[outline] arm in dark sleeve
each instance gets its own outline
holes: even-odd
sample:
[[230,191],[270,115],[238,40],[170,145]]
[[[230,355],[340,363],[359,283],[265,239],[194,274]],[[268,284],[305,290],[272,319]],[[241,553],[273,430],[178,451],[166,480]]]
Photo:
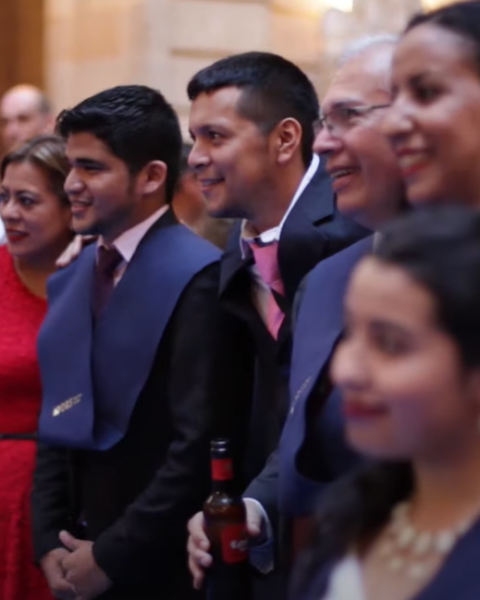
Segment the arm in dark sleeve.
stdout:
[[217,301],[218,279],[218,264],[199,273],[189,285],[177,307],[171,323],[169,355],[167,417],[172,425],[172,437],[165,459],[146,489],[129,507],[121,518],[98,538],[94,545],[94,556],[99,565],[115,583],[120,584],[127,579],[130,583],[155,574],[156,579],[168,574],[168,564],[185,549],[187,520],[202,507],[210,489],[209,450],[211,438],[219,434],[230,435],[240,454],[245,440],[252,386],[253,357],[243,343],[242,330],[237,329],[238,322],[221,310]]
[[43,444],[39,443],[37,451],[36,466],[34,473],[32,496],[33,540],[36,561],[40,561],[43,556],[52,550],[63,546],[58,539],[59,532],[64,529],[72,532],[73,515],[71,479],[71,467],[69,451],[65,449],[49,447]]

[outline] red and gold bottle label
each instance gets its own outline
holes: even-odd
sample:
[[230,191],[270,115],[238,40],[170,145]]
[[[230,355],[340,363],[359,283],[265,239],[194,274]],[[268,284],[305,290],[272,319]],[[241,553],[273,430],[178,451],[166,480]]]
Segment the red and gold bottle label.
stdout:
[[244,523],[242,523],[229,525],[221,531],[222,552],[222,556],[224,563],[233,564],[245,561],[248,559],[248,534]]
[[233,479],[233,467],[231,459],[212,459],[212,476],[213,480],[218,481],[224,481]]

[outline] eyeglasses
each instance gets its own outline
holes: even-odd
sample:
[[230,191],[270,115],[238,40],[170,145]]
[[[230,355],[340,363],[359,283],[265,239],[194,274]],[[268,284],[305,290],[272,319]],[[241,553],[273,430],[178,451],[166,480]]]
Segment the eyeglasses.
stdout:
[[379,104],[377,105],[355,106],[340,106],[336,107],[326,114],[321,115],[317,123],[318,125],[317,132],[325,128],[333,137],[341,137],[372,111],[380,109],[390,108],[390,104]]

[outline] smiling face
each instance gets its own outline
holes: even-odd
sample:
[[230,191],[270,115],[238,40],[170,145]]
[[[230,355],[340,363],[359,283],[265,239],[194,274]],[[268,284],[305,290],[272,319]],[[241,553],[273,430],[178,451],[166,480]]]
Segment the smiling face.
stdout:
[[47,177],[40,168],[27,161],[9,164],[6,168],[0,189],[0,214],[5,226],[9,252],[16,258],[32,264],[43,264],[54,261],[65,248],[71,239],[70,227],[71,217],[70,209],[51,190]]
[[126,164],[112,153],[102,141],[91,133],[77,133],[69,136],[67,140],[66,153],[71,169],[64,185],[72,206],[72,225],[75,232],[82,234],[102,235],[109,243],[138,222],[136,216],[140,198],[136,190],[136,178],[131,175]]
[[314,150],[326,158],[326,168],[332,179],[339,210],[370,228],[375,228],[396,214],[403,196],[403,186],[395,157],[381,129],[381,122],[386,109],[378,108],[355,116],[355,108],[389,104],[391,100],[389,82],[391,62],[394,46],[390,44],[375,46],[350,60],[338,70],[329,88],[322,104],[322,113],[327,116],[342,110],[345,116],[350,114],[345,130],[337,134],[323,127],[315,139]]
[[400,459],[425,459],[478,437],[478,420],[480,409],[480,394],[478,375],[468,371],[463,367],[458,349],[452,338],[440,328],[437,322],[435,303],[430,293],[403,270],[370,257],[361,262],[353,274],[345,300],[346,328],[345,335],[334,356],[331,371],[334,383],[339,386],[343,394],[348,438],[357,449],[373,457]]
[[458,35],[444,28],[430,24],[422,24],[407,32],[400,43],[394,57],[393,70],[394,104],[385,117],[384,127],[399,161],[406,187],[409,201],[414,204],[453,201],[480,206],[480,135],[476,134],[480,123],[480,78],[470,45]]
[[189,164],[195,171],[206,201],[207,210],[211,216],[250,219],[258,209],[258,203],[264,195],[270,196],[274,177],[277,155],[273,146],[273,135],[264,134],[253,121],[241,116],[237,111],[237,104],[243,92],[235,87],[226,87],[210,93],[202,93],[193,101],[190,114],[190,130],[194,143],[189,159]]

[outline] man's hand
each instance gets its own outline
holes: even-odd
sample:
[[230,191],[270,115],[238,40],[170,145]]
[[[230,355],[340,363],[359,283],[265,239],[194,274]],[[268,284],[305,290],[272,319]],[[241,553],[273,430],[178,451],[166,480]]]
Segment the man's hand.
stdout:
[[70,551],[66,557],[62,560],[62,566],[67,582],[71,585],[77,596],[77,600],[92,600],[107,590],[111,587],[111,582],[108,577],[98,566],[95,561],[93,554],[93,542],[77,539],[66,531],[62,531],[59,536],[61,541]]
[[[189,536],[187,545],[189,570],[193,577],[194,589],[201,589],[205,576],[205,569],[209,568],[212,564],[212,557],[208,552],[210,548],[210,544],[205,531],[205,522],[203,512],[199,512],[195,516],[191,518],[188,524],[188,528]],[[263,514],[256,502],[246,499],[244,502],[246,507],[247,521],[247,530],[250,537],[257,537],[261,531],[263,518]]]
[[59,547],[59,548],[52,550],[41,559],[40,564],[42,570],[47,580],[47,582],[52,593],[58,600],[73,600],[76,598],[76,594],[71,584],[66,580],[62,565],[62,561],[70,554],[68,550]]
[[93,242],[97,239],[96,236],[86,236],[76,235],[61,255],[56,262],[56,267],[60,269],[69,266],[73,261],[77,259],[84,247]]

